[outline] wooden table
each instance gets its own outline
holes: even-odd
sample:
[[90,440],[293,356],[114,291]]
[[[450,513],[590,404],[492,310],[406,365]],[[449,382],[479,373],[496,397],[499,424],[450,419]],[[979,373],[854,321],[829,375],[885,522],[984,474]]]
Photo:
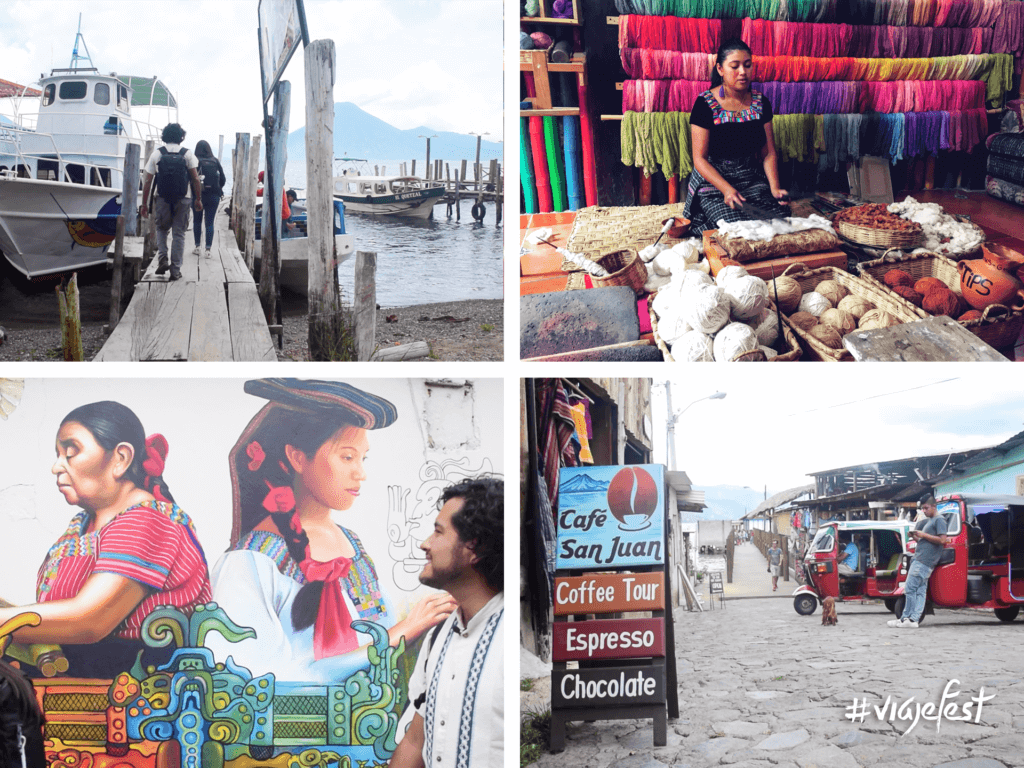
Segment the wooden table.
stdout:
[[843,342],[856,361],[888,362],[903,361],[1008,362],[1007,358],[954,320],[946,316],[939,316],[885,328],[866,331],[855,331],[843,337]]

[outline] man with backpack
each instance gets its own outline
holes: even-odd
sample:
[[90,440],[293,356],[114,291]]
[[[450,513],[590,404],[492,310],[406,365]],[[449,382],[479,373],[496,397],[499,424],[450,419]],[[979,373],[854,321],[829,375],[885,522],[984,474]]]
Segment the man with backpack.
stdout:
[[[157,274],[162,275],[170,268],[170,280],[177,280],[181,278],[185,239],[185,232],[189,224],[190,201],[198,214],[202,211],[201,190],[197,169],[199,160],[189,149],[180,146],[186,134],[179,124],[171,123],[164,127],[161,138],[165,145],[158,148],[150,155],[145,167],[145,179],[141,213],[144,219],[148,214],[149,198],[155,176],[156,183],[155,215],[159,235],[157,239],[159,258]],[[167,240],[169,230],[172,234],[170,259],[168,259]],[[194,197],[188,196],[190,186]]]

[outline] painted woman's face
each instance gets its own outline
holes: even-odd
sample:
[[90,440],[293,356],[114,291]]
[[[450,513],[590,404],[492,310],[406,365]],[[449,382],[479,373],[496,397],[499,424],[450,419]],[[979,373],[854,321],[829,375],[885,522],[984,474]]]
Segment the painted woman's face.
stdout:
[[752,58],[750,53],[742,50],[729,52],[723,64],[717,65],[718,71],[727,87],[736,91],[743,91],[749,88],[752,76]]
[[364,467],[369,447],[366,429],[348,426],[340,429],[318,449],[312,460],[303,468],[302,481],[310,495],[318,502],[333,510],[348,510],[359,495],[362,482],[366,479]]
[[95,509],[101,505],[111,490],[111,484],[116,482],[112,469],[115,456],[99,445],[90,431],[77,422],[67,422],[60,427],[56,439],[57,460],[50,471],[56,476],[58,489],[64,496],[69,505],[76,505],[88,509]]

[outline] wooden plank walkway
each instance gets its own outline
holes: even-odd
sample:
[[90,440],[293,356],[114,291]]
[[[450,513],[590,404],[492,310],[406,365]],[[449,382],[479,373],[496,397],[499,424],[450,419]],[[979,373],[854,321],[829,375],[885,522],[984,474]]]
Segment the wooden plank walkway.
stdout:
[[[222,207],[216,217],[214,242],[210,257],[192,255],[193,234],[188,231],[181,280],[170,282],[169,272],[159,276],[155,273],[158,259],[154,258],[135,290],[125,314],[94,360],[102,361],[276,361],[277,357],[259,300],[257,288],[245,265]],[[124,254],[142,258],[142,237],[125,238]]]

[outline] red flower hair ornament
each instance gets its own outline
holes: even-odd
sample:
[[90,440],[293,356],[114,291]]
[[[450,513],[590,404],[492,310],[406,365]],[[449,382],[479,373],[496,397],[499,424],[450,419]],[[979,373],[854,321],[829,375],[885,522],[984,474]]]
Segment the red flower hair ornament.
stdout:
[[280,513],[287,512],[295,508],[295,501],[292,488],[287,486],[273,487],[268,480],[264,480],[270,490],[261,505],[270,513]]
[[143,462],[143,468],[146,475],[144,487],[152,493],[155,499],[162,502],[171,502],[162,494],[160,483],[154,483],[154,479],[161,479],[165,466],[165,460],[169,450],[168,442],[163,435],[155,433],[145,439],[146,458]]
[[259,442],[254,440],[246,447],[246,453],[251,461],[247,464],[249,471],[255,471],[259,469],[265,458],[265,453]]

